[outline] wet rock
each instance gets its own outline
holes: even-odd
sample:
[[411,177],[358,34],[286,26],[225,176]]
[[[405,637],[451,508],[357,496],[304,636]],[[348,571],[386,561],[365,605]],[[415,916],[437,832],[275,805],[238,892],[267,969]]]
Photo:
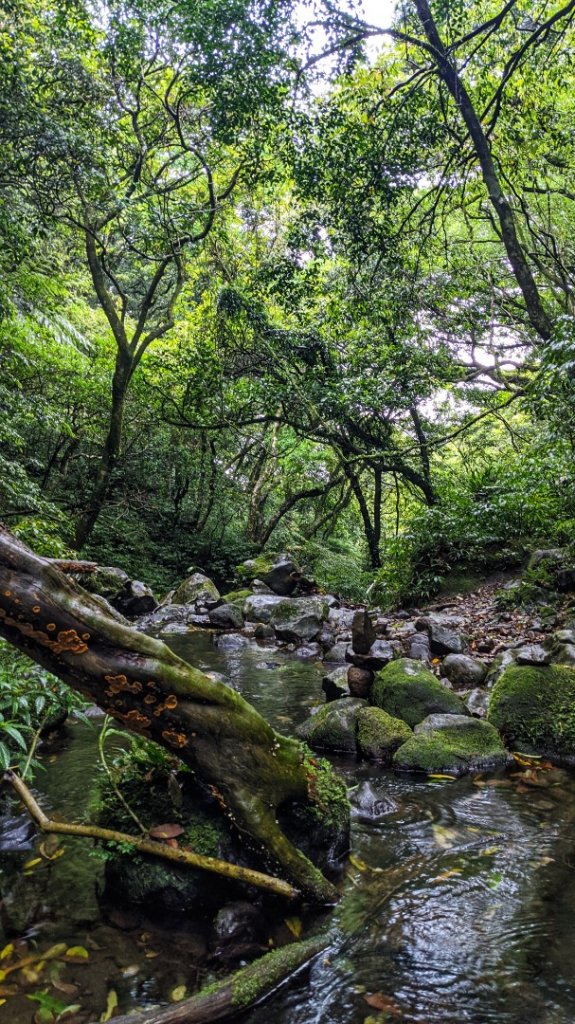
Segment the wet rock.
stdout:
[[357,715],[357,744],[359,753],[367,759],[389,764],[394,753],[399,747],[407,741],[412,734],[411,728],[403,721],[393,717],[377,707],[361,708]]
[[392,645],[388,640],[376,639],[367,652],[360,654],[354,651],[352,647],[348,647],[346,654],[346,660],[356,666],[362,668],[374,671],[380,670],[392,660],[394,656],[394,649]]
[[481,685],[485,679],[486,673],[486,667],[480,662],[464,654],[449,654],[445,659],[441,667],[444,674],[453,684],[455,687],[468,688],[473,688]]
[[174,592],[172,600],[172,604],[182,604],[186,605],[193,604],[199,605],[203,604],[208,608],[215,606],[221,599],[218,589],[210,579],[202,573],[196,572],[191,575],[182,583],[178,586]]
[[184,627],[197,624],[198,615],[193,605],[179,604],[170,604],[161,606],[152,612],[139,618],[134,624],[137,629],[144,632],[153,629],[160,629],[165,632],[165,627],[169,624],[177,624]]
[[346,652],[349,646],[347,642],[339,641],[327,651],[324,658],[325,662],[334,663],[344,663],[346,660]]
[[221,599],[224,604],[238,604],[242,608],[245,601],[248,597],[252,596],[252,590],[245,588],[225,593],[227,594],[221,596]]
[[413,727],[432,713],[447,713],[466,714],[466,709],[460,698],[442,686],[431,672],[419,662],[404,658],[392,662],[377,674],[372,690],[372,703],[386,711],[392,716],[403,720]]
[[445,613],[432,613],[421,616],[415,620],[415,628],[419,631],[429,631],[432,625],[441,626],[450,629],[456,629],[462,626],[465,621],[461,615]]
[[414,734],[393,756],[393,766],[401,770],[423,771],[429,773],[445,773],[459,775],[474,771],[503,767],[509,762],[510,758],[496,729],[486,722],[465,716],[446,714],[433,714],[415,727]]
[[5,852],[17,852],[31,849],[36,835],[36,829],[33,823],[30,819],[23,819],[20,817],[8,817],[0,819],[0,851]]
[[215,646],[221,650],[236,650],[250,646],[250,642],[249,638],[240,635],[229,633],[217,637],[215,641]]
[[326,652],[330,650],[335,644],[335,636],[333,632],[324,625],[320,633],[317,638],[317,642],[321,645],[323,651]]
[[366,706],[366,701],[350,698],[343,698],[323,706],[296,730],[299,737],[303,739],[314,749],[355,754],[357,750],[356,735],[357,716],[359,709]]
[[296,648],[294,652],[294,656],[299,659],[305,660],[306,659],[320,659],[323,651],[318,643],[310,643]]
[[575,716],[572,711],[575,706],[575,669],[565,665],[522,666],[515,665],[506,669],[493,688],[488,713],[488,721],[498,728],[510,749],[543,755],[569,764],[575,763]]
[[283,599],[272,609],[269,621],[278,637],[287,642],[296,642],[312,640],[316,638],[321,631],[323,622],[327,619],[329,608],[320,596],[303,598]]
[[348,687],[351,697],[368,699],[374,678],[373,672],[356,666],[352,666],[348,669],[347,676]]
[[429,627],[429,632],[430,648],[433,655],[442,656],[452,654],[459,654],[463,652],[464,646],[463,639],[460,634],[455,632],[452,628],[432,622]]
[[268,624],[260,622],[256,624],[254,631],[254,635],[257,640],[267,640],[275,638],[275,634],[273,628]]
[[113,603],[117,610],[128,618],[135,618],[155,610],[158,606],[158,602],[150,587],[143,582],[128,579],[124,583],[120,591],[114,599]]
[[270,595],[273,593],[270,587],[261,580],[257,579],[253,579],[251,586],[251,589],[254,594],[263,595],[269,594]]
[[512,649],[507,649],[498,654],[489,668],[485,680],[485,684],[488,688],[492,688],[507,668],[515,663],[516,652]]
[[352,621],[352,646],[354,653],[362,655],[366,655],[376,640],[376,634],[370,617],[366,609],[360,609],[355,612]]
[[322,689],[325,694],[327,703],[343,698],[351,696],[348,685],[348,670],[347,666],[342,666],[335,669],[323,678],[322,683]]
[[551,654],[540,645],[533,644],[518,648],[515,654],[515,659],[518,665],[548,665],[551,661]]
[[218,946],[226,946],[239,943],[256,943],[261,941],[264,936],[265,922],[259,908],[245,901],[237,901],[226,905],[219,910],[214,920],[213,928],[215,941]]
[[557,631],[554,636],[554,638],[559,644],[575,645],[575,630],[570,628],[566,628]]
[[353,620],[355,613],[355,609],[345,608],[330,608],[328,620],[331,627],[335,630],[336,634],[351,632]]
[[239,629],[243,627],[244,620],[241,608],[234,604],[229,603],[220,605],[210,611],[208,616],[211,624],[217,628],[230,629]]
[[464,702],[469,712],[472,716],[484,719],[486,717],[489,704],[490,695],[488,691],[480,688],[474,688],[464,696]]
[[389,794],[386,790],[379,789],[371,780],[364,780],[350,796],[352,811],[352,817],[362,820],[375,822],[380,821],[399,810],[399,805]]

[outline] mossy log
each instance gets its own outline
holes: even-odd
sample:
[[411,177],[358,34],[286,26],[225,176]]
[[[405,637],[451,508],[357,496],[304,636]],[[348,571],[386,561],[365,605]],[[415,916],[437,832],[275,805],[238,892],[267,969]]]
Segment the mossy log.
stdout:
[[338,895],[331,883],[290,841],[277,822],[278,808],[292,801],[310,805],[321,817],[323,780],[317,776],[330,771],[307,759],[304,745],[275,732],[256,710],[232,689],[208,677],[175,655],[163,642],[145,635],[129,626],[95,595],[90,595],[47,559],[38,556],[0,525],[0,635],[116,719],[129,730],[155,741],[175,754],[211,787],[224,813],[269,862],[307,898],[320,903],[333,903]]
[[114,1024],[194,1024],[211,1024],[237,1015],[270,995],[305,968],[330,945],[330,935],[326,933],[274,950],[231,975],[205,988],[191,998],[176,1004],[162,1007],[142,1014],[113,1017]]

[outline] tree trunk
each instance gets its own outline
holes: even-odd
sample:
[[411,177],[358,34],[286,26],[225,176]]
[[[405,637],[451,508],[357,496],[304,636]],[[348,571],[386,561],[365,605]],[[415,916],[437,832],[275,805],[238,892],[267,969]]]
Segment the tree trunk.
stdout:
[[117,463],[121,447],[124,413],[128,388],[134,367],[132,359],[120,348],[117,353],[112,385],[112,398],[108,430],[101,459],[87,507],[77,523],[75,534],[75,546],[79,551],[86,544],[99,517],[107,496],[113,471]]
[[36,555],[0,525],[0,635],[114,717],[128,729],[157,742],[182,759],[198,776],[210,784],[225,814],[305,896],[318,902],[333,902],[337,894],[331,884],[289,840],[276,821],[280,806],[294,800],[309,806],[319,820],[328,812],[326,792],[333,786],[333,800],[345,800],[338,782],[314,758],[308,759],[303,744],[277,734],[243,698],[223,684],[213,681],[178,657],[165,644],[130,627],[95,595],[89,595],[47,560]]

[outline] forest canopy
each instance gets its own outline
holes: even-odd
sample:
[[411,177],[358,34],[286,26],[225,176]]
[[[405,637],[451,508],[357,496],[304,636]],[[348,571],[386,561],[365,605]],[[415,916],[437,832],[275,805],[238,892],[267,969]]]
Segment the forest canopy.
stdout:
[[8,0],[0,6],[0,273],[1,519],[41,554],[81,556],[120,567],[166,591],[193,565],[232,582],[235,564],[262,551],[291,551],[323,587],[360,600],[368,589],[382,606],[432,593],[449,574],[512,566],[535,546],[572,543],[575,512],[573,453],[575,117],[575,2],[408,0],[397,5],[392,24],[371,24],[356,5],[328,1],[230,0],[85,3],[78,0]]

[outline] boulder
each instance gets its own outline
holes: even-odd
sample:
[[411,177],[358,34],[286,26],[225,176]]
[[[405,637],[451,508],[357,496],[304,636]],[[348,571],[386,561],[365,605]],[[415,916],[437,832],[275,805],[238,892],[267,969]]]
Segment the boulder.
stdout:
[[281,599],[271,610],[269,621],[278,637],[287,642],[296,642],[312,640],[316,638],[321,631],[322,625],[327,618],[329,610],[327,605],[320,596],[290,599]]
[[454,686],[468,689],[480,686],[483,682],[487,671],[485,665],[478,661],[464,654],[449,654],[442,663],[442,671]]
[[575,763],[575,669],[566,665],[522,666],[516,665],[506,669],[493,688],[488,713],[488,721],[498,729],[511,749],[548,757],[568,764]]
[[210,623],[217,628],[228,629],[242,629],[244,622],[241,606],[229,603],[220,605],[215,608],[211,609],[208,615]]
[[404,721],[393,717],[386,712],[376,707],[367,707],[359,710],[357,717],[357,745],[360,754],[367,759],[389,764],[394,752],[410,738],[412,731]]
[[273,593],[280,596],[290,596],[298,590],[307,593],[315,587],[313,581],[305,579],[298,565],[285,553],[274,558],[266,555],[261,555],[254,559],[247,560],[238,567],[238,574],[243,580],[261,581]]
[[150,587],[139,581],[127,579],[124,583],[120,591],[113,600],[114,605],[118,611],[128,618],[135,618],[155,610],[158,606],[158,602]]
[[246,599],[252,595],[252,591],[248,589],[241,589],[229,592],[221,596],[222,602],[226,604],[233,604],[238,603],[242,608]]
[[183,627],[196,624],[198,617],[194,607],[186,604],[168,604],[160,607],[148,614],[143,616],[134,624],[139,631],[146,631],[152,629],[160,631],[164,631],[168,625],[177,624]]
[[201,573],[197,572],[191,575],[175,589],[172,599],[173,604],[199,604],[204,605],[208,608],[215,606],[221,599],[219,592],[215,585],[208,577]]
[[372,690],[372,703],[386,711],[393,716],[401,719],[413,727],[431,714],[440,713],[467,714],[465,706],[459,697],[442,686],[433,674],[419,662],[401,657],[387,665],[376,677]]
[[345,608],[335,608],[331,607],[329,613],[329,625],[335,630],[336,634],[345,633],[350,633],[355,613],[355,609]]
[[464,695],[464,701],[469,713],[474,717],[485,719],[486,718],[489,702],[490,695],[487,690],[479,688],[474,688]]
[[97,566],[94,572],[88,573],[75,574],[75,578],[86,591],[100,595],[108,600],[112,602],[122,589],[125,583],[129,581],[129,577],[126,572],[116,567],[110,566]]
[[382,786],[369,779],[361,782],[358,786],[350,795],[350,799],[352,807],[352,814],[354,818],[370,822],[382,821],[388,816],[396,814],[400,811],[400,805],[389,793],[388,785]]
[[332,646],[325,654],[324,661],[330,663],[345,663],[346,659],[346,653],[349,646],[347,642],[339,641]]
[[357,654],[366,655],[372,646],[376,639],[376,634],[370,617],[366,609],[360,609],[355,612],[352,621],[352,649]]
[[426,662],[430,660],[431,655],[429,637],[426,632],[417,632],[411,636],[409,651],[409,658]]
[[278,604],[282,603],[284,599],[276,595],[268,594],[255,594],[248,597],[243,605],[243,613],[246,620],[256,622],[269,623],[271,618],[272,612]]
[[327,703],[343,698],[351,696],[348,685],[348,670],[347,666],[342,666],[335,669],[323,678],[322,683],[322,689],[325,694]]
[[437,656],[462,653],[464,649],[464,641],[460,634],[454,631],[451,627],[432,622],[429,627],[429,637],[431,653]]
[[481,720],[460,715],[442,714],[433,714],[416,726],[413,736],[397,750],[393,757],[393,766],[400,770],[421,771],[429,773],[444,773],[460,775],[489,768],[503,768],[510,758],[496,729],[491,725]]
[[538,644],[533,644],[519,647],[515,653],[515,660],[518,665],[532,665],[536,666],[549,664],[551,661],[551,653],[546,651],[544,647]]
[[254,636],[257,640],[264,641],[266,640],[275,639],[275,634],[273,628],[268,624],[259,622],[255,625],[254,632]]
[[356,736],[357,716],[360,709],[366,706],[366,701],[350,698],[343,698],[322,707],[301,725],[296,730],[299,737],[303,739],[314,749],[355,754],[357,750]]
[[360,668],[376,671],[380,670],[392,660],[394,656],[394,648],[390,642],[386,640],[376,639],[367,652],[361,654],[354,651],[352,646],[348,647],[346,654],[346,660],[356,666]]

